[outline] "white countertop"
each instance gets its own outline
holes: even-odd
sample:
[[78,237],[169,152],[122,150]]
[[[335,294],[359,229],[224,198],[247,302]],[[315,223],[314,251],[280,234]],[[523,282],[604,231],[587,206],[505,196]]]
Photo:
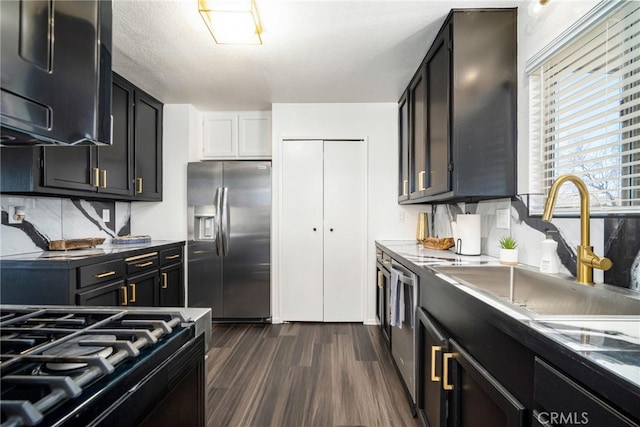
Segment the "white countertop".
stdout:
[[[620,316],[541,316],[537,320],[535,313],[530,313],[504,301],[479,288],[470,286],[438,271],[438,267],[449,266],[500,265],[499,260],[486,255],[474,256],[461,256],[450,250],[437,250],[425,249],[415,241],[376,241],[376,243],[402,257],[392,257],[412,270],[423,268],[429,269],[441,279],[499,311],[522,323],[626,380],[640,388],[640,312],[637,317],[632,315]],[[640,293],[607,285],[595,285],[605,292],[614,292],[635,299],[640,299]],[[629,344],[629,348],[622,350],[608,346],[615,339],[622,340]],[[575,327],[579,330],[580,341],[576,343],[575,334]],[[569,275],[555,275],[562,279],[573,280]],[[519,268],[537,270],[533,267],[521,265]]]

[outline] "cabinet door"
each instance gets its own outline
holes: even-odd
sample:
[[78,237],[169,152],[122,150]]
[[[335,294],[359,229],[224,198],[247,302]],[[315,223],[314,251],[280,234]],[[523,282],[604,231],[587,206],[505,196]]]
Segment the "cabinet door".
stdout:
[[112,95],[113,137],[111,146],[98,146],[98,167],[100,171],[100,183],[99,192],[113,194],[132,195],[134,182],[132,173],[133,159],[133,115],[134,87],[118,75],[113,74]]
[[363,321],[362,305],[364,252],[363,245],[365,230],[364,216],[365,172],[365,159],[364,142],[360,140],[355,141],[324,141],[324,166],[323,170],[324,202],[324,226],[323,273],[324,279],[323,294],[324,302],[323,317],[324,321]]
[[126,285],[123,280],[101,286],[96,289],[77,293],[76,300],[77,304],[81,306],[117,306],[126,305],[125,294]]
[[427,59],[427,86],[428,90],[427,105],[427,162],[428,166],[427,189],[423,195],[439,194],[450,190],[449,152],[450,120],[450,65],[449,32],[447,26],[434,43]]
[[[100,56],[99,45],[99,1],[60,1],[0,1],[0,13],[2,25],[0,74],[1,78],[1,108],[0,119],[3,126],[50,140],[67,143],[96,138],[96,109],[98,81],[96,73]],[[110,28],[102,32],[106,42],[111,37]],[[110,14],[110,6],[104,10]],[[110,68],[110,56],[106,60]]]
[[624,426],[638,426],[633,421],[619,412],[604,401],[544,361],[536,357],[534,367],[534,388],[533,397],[536,408],[533,412],[533,425],[555,426],[570,425]]
[[422,197],[428,185],[427,145],[426,136],[426,113],[427,91],[425,67],[423,65],[419,70],[411,84],[409,90],[409,100],[410,104],[409,111],[410,116],[409,120],[410,132],[410,137],[409,141],[410,147],[410,199],[414,199]]
[[167,307],[180,307],[184,306],[183,264],[182,263],[162,268],[161,273],[159,295],[159,305]]
[[282,289],[283,295],[282,306],[283,320],[292,321],[323,321],[323,160],[323,141],[319,140],[308,141],[290,140],[282,142],[282,184],[281,188],[282,202],[281,222],[282,226]]
[[236,157],[238,154],[238,115],[235,113],[208,113],[203,116],[203,158],[225,158]]
[[271,153],[270,122],[270,114],[267,112],[249,112],[238,114],[238,157],[269,157]]
[[68,147],[58,146],[43,147],[43,185],[47,187],[95,192],[99,184],[99,171],[97,168],[97,163],[96,148],[87,146]]
[[135,186],[136,199],[158,201],[162,200],[162,104],[158,101],[143,92],[137,90],[135,94],[134,121],[134,154],[135,162],[134,173],[136,181]]
[[126,281],[127,295],[126,294],[127,305],[150,307],[157,306],[158,304],[159,270],[152,270],[152,271],[128,278]]
[[417,382],[418,386],[416,400],[417,412],[428,427],[447,426],[447,401],[448,393],[443,386],[443,354],[448,352],[448,340],[422,308],[418,307],[416,313],[416,324]]
[[398,188],[398,201],[401,202],[409,199],[409,195],[409,111],[409,104],[408,100],[409,92],[405,92],[405,93],[399,102],[399,125],[399,165]]
[[[480,419],[484,425],[497,426],[504,426],[513,427],[525,425],[525,407],[508,392],[492,375],[458,344],[454,340],[450,340],[450,350],[452,351],[451,366],[453,373],[453,398],[451,415],[454,426],[476,426]],[[449,380],[443,373],[443,382]]]

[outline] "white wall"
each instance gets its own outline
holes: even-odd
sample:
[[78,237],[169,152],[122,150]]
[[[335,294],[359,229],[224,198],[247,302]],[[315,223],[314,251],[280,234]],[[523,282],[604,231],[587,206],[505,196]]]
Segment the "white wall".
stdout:
[[193,106],[185,104],[165,104],[163,114],[163,202],[132,202],[131,207],[131,235],[146,234],[157,240],[187,240],[187,197],[186,192],[187,170],[187,164],[194,146],[198,144],[197,118],[199,113]]
[[[273,201],[274,211],[272,223],[272,314],[274,323],[281,323],[281,298],[279,282],[280,266],[279,248],[280,223],[278,208],[280,204],[280,197],[278,185],[280,179],[281,157],[280,149],[282,139],[365,139],[367,143],[367,188],[366,279],[363,305],[364,323],[375,324],[375,240],[390,239],[414,239],[418,212],[425,210],[425,206],[399,207],[397,202],[398,148],[397,103],[377,103],[375,104],[272,104]],[[401,213],[404,217],[404,222],[398,222]]]
[[527,9],[528,1],[522,2],[518,10],[518,77],[519,83],[518,100],[518,194],[530,193],[529,186],[529,87],[528,80],[525,70],[525,65],[528,60],[548,45],[601,1],[599,0],[555,0],[548,3],[548,12],[537,22],[527,15]]

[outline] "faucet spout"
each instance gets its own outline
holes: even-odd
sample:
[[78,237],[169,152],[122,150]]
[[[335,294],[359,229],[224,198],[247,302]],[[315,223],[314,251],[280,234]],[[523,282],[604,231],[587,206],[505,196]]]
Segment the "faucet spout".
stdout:
[[550,222],[552,218],[559,189],[565,182],[570,181],[577,187],[580,197],[580,212],[581,242],[577,249],[577,282],[584,284],[593,285],[593,268],[601,269],[605,271],[611,268],[612,262],[608,258],[596,256],[593,252],[593,248],[590,244],[590,218],[589,193],[584,181],[577,176],[571,174],[567,174],[559,177],[554,181],[551,187],[546,201],[542,218],[543,221]]

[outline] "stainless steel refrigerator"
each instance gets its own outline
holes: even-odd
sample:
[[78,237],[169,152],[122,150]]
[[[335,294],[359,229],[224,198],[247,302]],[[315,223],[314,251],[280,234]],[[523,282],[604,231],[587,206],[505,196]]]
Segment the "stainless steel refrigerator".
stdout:
[[269,321],[271,317],[270,302],[270,265],[271,181],[271,161],[205,161],[188,164],[188,307],[211,307],[214,320],[229,321]]

